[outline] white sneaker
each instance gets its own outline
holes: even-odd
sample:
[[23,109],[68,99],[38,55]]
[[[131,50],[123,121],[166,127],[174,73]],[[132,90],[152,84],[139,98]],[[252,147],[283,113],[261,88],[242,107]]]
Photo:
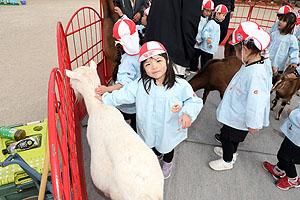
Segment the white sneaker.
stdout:
[[233,164],[232,162],[228,163],[223,160],[223,158],[220,158],[220,159],[212,161],[209,162],[209,166],[214,170],[219,171],[224,170],[228,170],[233,168]]
[[[223,151],[222,147],[217,147],[219,146],[215,147],[214,148],[214,153],[219,156],[223,158]],[[238,153],[234,153],[233,156],[232,163],[234,164],[235,163],[237,159]]]

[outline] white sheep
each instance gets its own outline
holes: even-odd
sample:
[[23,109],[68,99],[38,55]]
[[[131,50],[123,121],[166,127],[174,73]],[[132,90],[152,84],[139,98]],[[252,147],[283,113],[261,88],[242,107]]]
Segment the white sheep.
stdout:
[[108,197],[115,200],[163,200],[163,192],[164,178],[157,157],[152,151],[126,122],[119,110],[114,107],[106,105],[95,98],[94,89],[100,84],[100,80],[97,74],[96,68],[97,66],[95,62],[91,62],[90,67],[83,66],[72,71],[66,70],[66,74],[70,79],[71,86],[74,90],[76,95],[80,94],[83,96],[89,116],[87,131],[87,138],[91,151],[91,176],[95,186],[99,189]]

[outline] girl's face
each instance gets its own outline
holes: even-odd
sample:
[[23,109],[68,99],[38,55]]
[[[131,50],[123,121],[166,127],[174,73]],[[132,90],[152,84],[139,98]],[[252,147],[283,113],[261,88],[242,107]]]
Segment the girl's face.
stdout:
[[212,10],[203,9],[202,13],[205,18],[206,18],[211,15],[212,11]]
[[147,15],[145,14],[142,16],[141,23],[144,27],[145,26],[147,25]]
[[278,29],[281,31],[286,27],[287,23],[288,22],[284,21],[281,19],[280,21],[279,19],[278,25]]
[[162,56],[158,55],[156,55],[152,57],[147,59],[143,64],[143,66],[148,76],[155,79],[158,86],[163,86],[163,83],[167,69],[166,59]]
[[217,11],[215,16],[218,21],[221,22],[225,19],[227,13],[219,13]]

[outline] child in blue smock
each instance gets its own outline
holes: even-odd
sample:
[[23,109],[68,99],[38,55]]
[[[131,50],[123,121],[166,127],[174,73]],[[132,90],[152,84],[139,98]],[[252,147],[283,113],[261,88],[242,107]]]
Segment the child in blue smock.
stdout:
[[277,13],[277,19],[278,19],[273,25],[270,30],[270,34],[275,31],[278,31],[278,24],[279,20],[281,20],[284,14],[288,13],[292,11],[292,8],[290,6],[286,5],[281,7],[276,11]]
[[[114,83],[110,86],[106,86],[102,85],[96,88],[96,92],[101,95],[107,92],[111,92],[115,90],[118,90],[133,81],[140,78],[141,74],[140,73],[140,65],[138,61],[139,53],[139,37],[137,32],[135,23],[131,20],[127,18],[120,18],[115,24],[113,28],[113,35],[118,41],[122,46],[125,53],[122,56],[120,50],[121,52],[120,46],[118,46],[118,55],[121,57],[119,65],[116,67],[113,73],[113,77]],[[135,103],[131,104],[127,104],[121,105],[117,107],[121,112],[126,120],[130,120],[130,124],[132,128],[136,131],[136,114]]]
[[[135,80],[119,90],[116,90],[111,93],[104,93],[102,97],[103,103],[113,106],[136,103],[137,132],[144,141],[155,153],[159,159],[163,158],[162,169],[165,179],[170,176],[175,147],[187,138],[187,130],[191,124],[197,117],[203,105],[202,99],[197,97],[189,83],[185,80],[176,76],[173,67],[173,63],[162,44],[155,41],[145,43],[141,48],[139,60],[141,63],[141,79]],[[101,100],[101,95],[97,97]]]
[[227,170],[232,169],[237,157],[237,149],[240,142],[243,142],[249,132],[253,133],[258,131],[269,124],[270,98],[270,93],[272,86],[272,70],[269,60],[261,56],[261,53],[266,50],[270,42],[270,35],[255,22],[247,21],[240,24],[234,31],[232,35],[233,39],[229,43],[235,46],[236,55],[243,63],[240,69],[231,80],[217,109],[216,114],[217,120],[223,124],[219,138],[220,138],[223,147],[215,147],[214,152],[222,158],[209,162],[209,166],[214,170]]
[[200,45],[201,66],[201,68],[203,68],[207,61],[213,58],[213,55],[218,49],[220,37],[220,24],[225,18],[228,12],[228,10],[226,6],[222,4],[219,4],[215,9],[211,20],[209,20],[203,29],[202,34],[202,42]]
[[207,23],[208,22],[208,18],[212,13],[212,12],[214,9],[214,4],[212,0],[204,0],[202,4],[202,16],[200,17],[200,21],[198,27],[198,32],[196,38],[196,43],[194,47],[194,54],[191,59],[190,64],[190,72],[192,73],[196,73],[198,70],[199,61],[199,57],[201,53],[200,47],[202,40],[202,31],[204,27]]
[[289,63],[292,67],[296,67],[299,62],[299,54],[298,43],[296,38],[292,33],[292,31],[295,25],[297,19],[295,14],[291,12],[287,13],[287,15],[286,13],[278,23],[278,27],[279,31],[275,31],[271,33],[271,42],[269,48],[268,47],[270,54],[270,58],[272,65],[273,66],[277,69],[279,73],[282,73],[285,69],[286,64],[288,57],[289,59]]
[[275,165],[271,164],[268,162],[263,162],[263,168],[272,174],[276,180],[275,184],[278,188],[283,190],[287,190],[294,187],[300,187],[300,180],[297,175],[297,172],[295,166],[294,160],[299,159],[300,151],[300,102],[298,102],[298,106],[294,109],[288,111],[288,116],[285,120],[283,124],[280,128],[283,133],[284,133],[285,137],[283,141],[277,154],[278,163]]

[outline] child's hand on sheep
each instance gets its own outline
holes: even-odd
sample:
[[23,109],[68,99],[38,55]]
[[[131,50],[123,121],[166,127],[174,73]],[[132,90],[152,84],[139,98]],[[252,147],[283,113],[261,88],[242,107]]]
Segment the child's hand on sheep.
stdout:
[[182,122],[182,127],[181,127],[182,129],[189,128],[191,125],[191,119],[189,115],[185,114],[184,114],[179,118],[178,125],[180,126]]
[[109,88],[108,87],[103,85],[99,85],[96,89],[95,87],[95,93],[99,95],[101,95],[105,93],[105,92],[109,92]]

